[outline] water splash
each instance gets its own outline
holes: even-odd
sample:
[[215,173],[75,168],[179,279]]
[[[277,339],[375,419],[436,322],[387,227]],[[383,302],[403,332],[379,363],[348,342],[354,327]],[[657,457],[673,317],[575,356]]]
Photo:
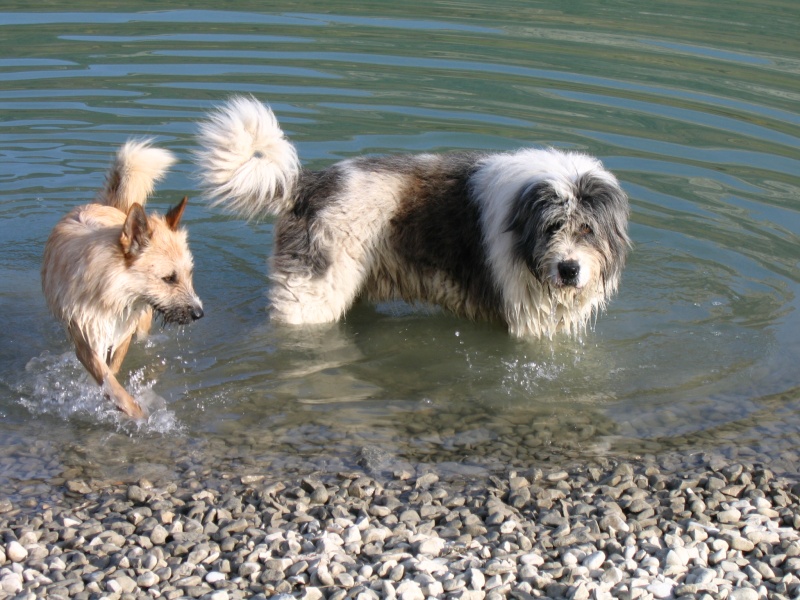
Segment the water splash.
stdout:
[[514,390],[529,394],[541,387],[542,383],[555,381],[565,371],[565,365],[561,364],[514,359],[501,361],[505,370],[502,380],[502,389],[511,394]]
[[19,403],[34,415],[51,415],[66,421],[76,419],[111,425],[118,431],[131,435],[139,433],[173,433],[182,431],[182,425],[173,411],[168,410],[166,400],[152,390],[156,380],[146,380],[144,368],[132,371],[126,388],[150,415],[147,421],[139,423],[128,418],[118,411],[105,396],[101,387],[96,385],[72,352],[57,354],[45,352],[27,362],[20,380],[13,388],[19,395]]

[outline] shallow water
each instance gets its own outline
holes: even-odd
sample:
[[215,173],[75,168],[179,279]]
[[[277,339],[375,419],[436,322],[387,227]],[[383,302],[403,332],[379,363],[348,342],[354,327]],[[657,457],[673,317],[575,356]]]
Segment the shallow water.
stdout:
[[[800,260],[800,49],[796,42],[797,6],[789,0],[744,2],[720,12],[718,4],[591,2],[547,8],[509,3],[312,3],[295,4],[239,2],[237,12],[196,9],[137,13],[137,3],[72,2],[61,11],[29,13],[29,4],[5,3],[0,18],[0,304],[0,482],[44,479],[77,467],[100,477],[169,474],[180,464],[279,473],[284,469],[397,468],[422,462],[460,470],[639,452],[719,450],[777,460],[797,447]],[[356,154],[468,149],[505,150],[525,145],[549,145],[595,153],[616,173],[631,197],[633,250],[619,295],[581,340],[515,341],[497,326],[459,320],[432,308],[395,303],[357,306],[342,323],[327,328],[285,329],[271,324],[265,311],[266,259],[271,249],[271,224],[238,222],[202,205],[191,161],[196,120],[231,93],[248,93],[270,102],[308,167],[317,168]],[[150,207],[162,211],[187,192],[193,199],[185,217],[196,262],[195,287],[204,301],[207,317],[185,329],[167,328],[131,350],[124,366],[128,386],[152,409],[151,421],[140,427],[120,418],[88,380],[41,296],[38,269],[48,231],[68,208],[93,198],[114,151],[128,136],[153,136],[182,160],[161,185]]]

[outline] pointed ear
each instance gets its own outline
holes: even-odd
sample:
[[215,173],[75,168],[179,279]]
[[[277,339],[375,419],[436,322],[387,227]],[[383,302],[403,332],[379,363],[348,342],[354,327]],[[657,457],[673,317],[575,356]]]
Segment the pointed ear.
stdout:
[[135,260],[139,256],[150,241],[150,232],[147,217],[142,206],[138,203],[134,203],[129,210],[119,238],[120,245],[127,261]]
[[181,202],[168,211],[165,217],[166,222],[168,226],[172,231],[176,231],[178,228],[185,208],[189,198],[185,195]]

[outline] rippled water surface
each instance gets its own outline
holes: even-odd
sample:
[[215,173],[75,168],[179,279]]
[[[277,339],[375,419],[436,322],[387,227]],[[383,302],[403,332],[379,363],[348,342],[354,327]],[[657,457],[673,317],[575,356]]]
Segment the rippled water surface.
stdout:
[[[269,3],[237,2],[237,12],[203,9],[139,12],[140,2],[47,3],[51,11],[29,12],[33,3],[4,2],[0,23],[0,480],[47,477],[72,467],[93,468],[100,475],[169,472],[178,461],[278,472],[294,463],[324,470],[359,465],[374,469],[424,461],[463,470],[607,454],[725,449],[777,458],[797,446],[800,258],[800,48],[796,40],[799,11],[794,0],[739,2],[724,9],[712,2],[469,3],[412,1],[401,3]],[[619,295],[582,340],[516,341],[496,326],[459,320],[432,308],[399,304],[359,305],[336,327],[287,331],[270,323],[264,307],[272,224],[236,221],[205,207],[199,197],[191,159],[196,121],[232,93],[250,93],[271,104],[307,166],[316,169],[351,155],[463,149],[506,150],[525,145],[549,145],[595,153],[617,174],[631,197],[633,250]],[[49,316],[40,290],[39,269],[45,238],[63,212],[94,197],[116,147],[131,136],[151,136],[181,158],[150,204],[161,212],[187,192],[193,200],[185,218],[196,263],[195,285],[208,316],[185,330],[169,328],[131,349],[122,379],[152,409],[150,421],[141,428],[119,417],[89,382],[58,324]]]

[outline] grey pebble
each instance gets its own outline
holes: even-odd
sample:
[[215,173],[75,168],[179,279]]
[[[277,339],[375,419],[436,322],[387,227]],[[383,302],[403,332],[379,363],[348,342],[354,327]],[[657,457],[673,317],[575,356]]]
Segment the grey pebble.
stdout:
[[144,588],[149,588],[154,586],[159,583],[159,577],[153,572],[148,571],[143,573],[137,578],[136,583],[139,587]]

